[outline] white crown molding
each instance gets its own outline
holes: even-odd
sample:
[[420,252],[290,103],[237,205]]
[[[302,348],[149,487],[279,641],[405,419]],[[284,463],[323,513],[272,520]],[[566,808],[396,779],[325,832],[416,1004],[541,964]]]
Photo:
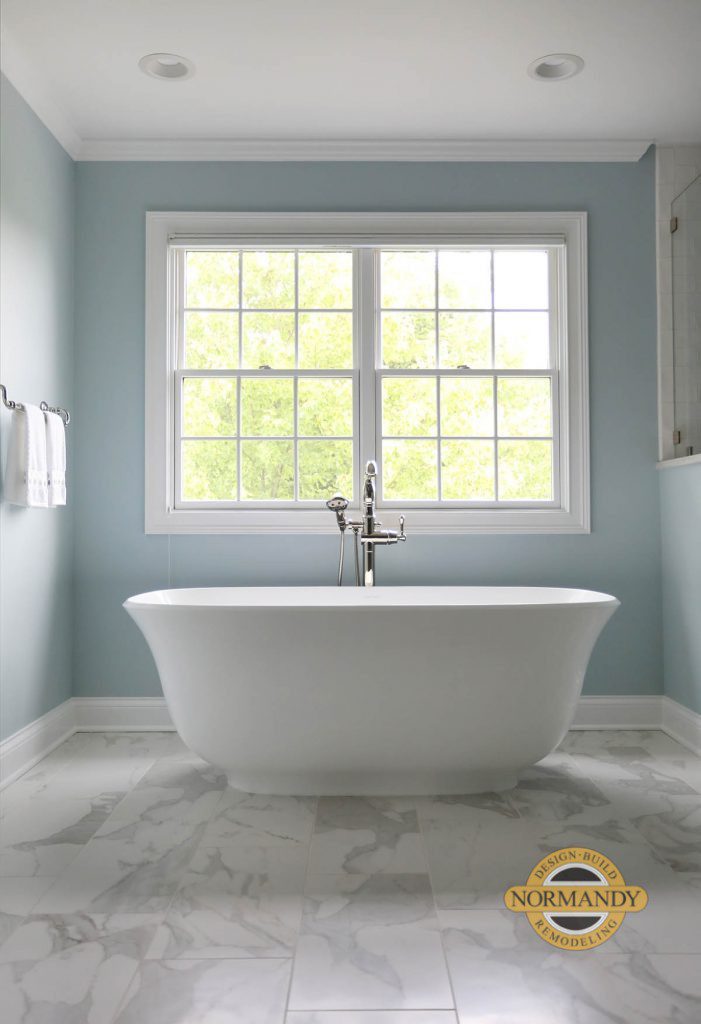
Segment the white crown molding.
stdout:
[[[161,698],[71,698],[0,743],[0,790],[26,772],[76,731],[93,731],[108,732],[175,731],[165,700]],[[697,754],[701,756],[701,716],[668,697],[659,695],[584,696],[580,697],[572,730],[630,729],[661,730]]]
[[637,162],[650,146],[650,140],[616,141],[497,140],[491,141],[456,140],[276,140],[231,140],[109,140],[87,139],[82,142],[77,159],[84,161],[179,161],[350,162],[554,162]]
[[5,27],[0,27],[0,69],[58,142],[73,159],[77,159],[82,144],[82,140],[56,102],[48,85],[31,65],[12,36]]

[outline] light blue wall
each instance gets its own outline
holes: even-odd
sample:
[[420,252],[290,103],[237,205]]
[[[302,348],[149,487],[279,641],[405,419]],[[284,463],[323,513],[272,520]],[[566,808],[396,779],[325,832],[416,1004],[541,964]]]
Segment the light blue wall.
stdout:
[[[1,84],[1,129],[0,376],[11,398],[37,403],[43,399],[71,408],[73,404],[73,283],[74,163],[4,77]],[[25,510],[3,503],[0,508],[0,739],[7,736],[70,697],[72,686],[72,510]],[[4,468],[10,413],[0,405],[1,463]]]
[[701,465],[695,464],[666,469],[659,473],[661,507],[665,693],[694,711],[701,713]]
[[586,693],[661,693],[662,665],[659,506],[656,473],[656,371],[654,211],[654,161],[652,151],[638,164],[378,164],[86,163],[77,165],[76,427],[78,434],[76,485],[76,694],[102,696],[159,694],[158,678],[146,645],[120,605],[130,593],[169,585],[331,583],[335,572],[336,538],[145,536],[143,531],[144,369],[144,215],[147,210],[584,210],[590,214],[590,298],[593,533],[589,536],[411,537],[405,547],[382,553],[380,570],[386,583],[499,583],[572,585],[610,591],[623,602],[596,649],[586,681]]

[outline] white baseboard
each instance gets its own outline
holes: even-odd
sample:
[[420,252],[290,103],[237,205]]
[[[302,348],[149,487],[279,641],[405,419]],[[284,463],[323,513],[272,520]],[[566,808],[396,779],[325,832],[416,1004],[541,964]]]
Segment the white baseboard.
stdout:
[[26,772],[68,738],[76,731],[74,711],[71,700],[67,700],[9,737],[0,744],[0,790]]
[[175,731],[165,700],[161,698],[73,698],[72,702],[74,710],[77,731]]
[[582,696],[579,701],[574,721],[571,728],[577,730],[636,729],[660,729],[662,725],[661,702],[662,698],[658,695],[623,696],[613,695],[611,696]]
[[[132,732],[151,731],[175,731],[164,698],[72,698],[25,727],[0,743],[0,790],[23,774],[76,731]],[[688,709],[665,695],[640,696],[583,696],[580,700],[572,727],[577,730],[624,729],[660,729],[697,754],[701,756],[701,715]]]
[[662,696],[661,701],[661,727],[663,731],[701,757],[701,715],[689,709],[667,696]]

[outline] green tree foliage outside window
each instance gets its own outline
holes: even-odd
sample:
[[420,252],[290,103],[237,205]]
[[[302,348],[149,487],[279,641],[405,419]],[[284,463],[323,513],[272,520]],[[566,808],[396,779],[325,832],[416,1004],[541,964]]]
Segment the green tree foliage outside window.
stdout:
[[[354,483],[353,444],[357,398],[350,373],[353,369],[353,254],[347,250],[194,250],[186,252],[182,324],[184,361],[181,400],[180,481],[185,502],[290,501],[321,502],[338,490],[352,496]],[[380,295],[379,323],[382,488],[384,500],[466,502],[549,501],[553,494],[553,428],[551,379],[533,372],[550,368],[547,253],[539,251],[476,250],[389,250],[379,253]],[[471,376],[441,376],[441,370],[470,367]],[[529,377],[499,376],[499,370],[529,370]],[[260,367],[272,368],[256,376],[246,376]],[[275,376],[276,370],[300,375]],[[188,369],[206,376],[187,376]]]

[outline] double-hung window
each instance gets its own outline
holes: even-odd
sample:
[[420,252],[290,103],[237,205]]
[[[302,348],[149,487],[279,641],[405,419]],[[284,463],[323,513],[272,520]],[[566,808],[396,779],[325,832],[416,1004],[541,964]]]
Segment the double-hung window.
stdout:
[[588,459],[586,321],[586,223],[584,214],[156,214],[147,214],[146,528],[150,532],[304,532],[335,528],[324,502],[339,490],[357,507],[364,465],[371,457],[379,462],[378,507],[403,511],[414,532],[586,532],[588,528]]

